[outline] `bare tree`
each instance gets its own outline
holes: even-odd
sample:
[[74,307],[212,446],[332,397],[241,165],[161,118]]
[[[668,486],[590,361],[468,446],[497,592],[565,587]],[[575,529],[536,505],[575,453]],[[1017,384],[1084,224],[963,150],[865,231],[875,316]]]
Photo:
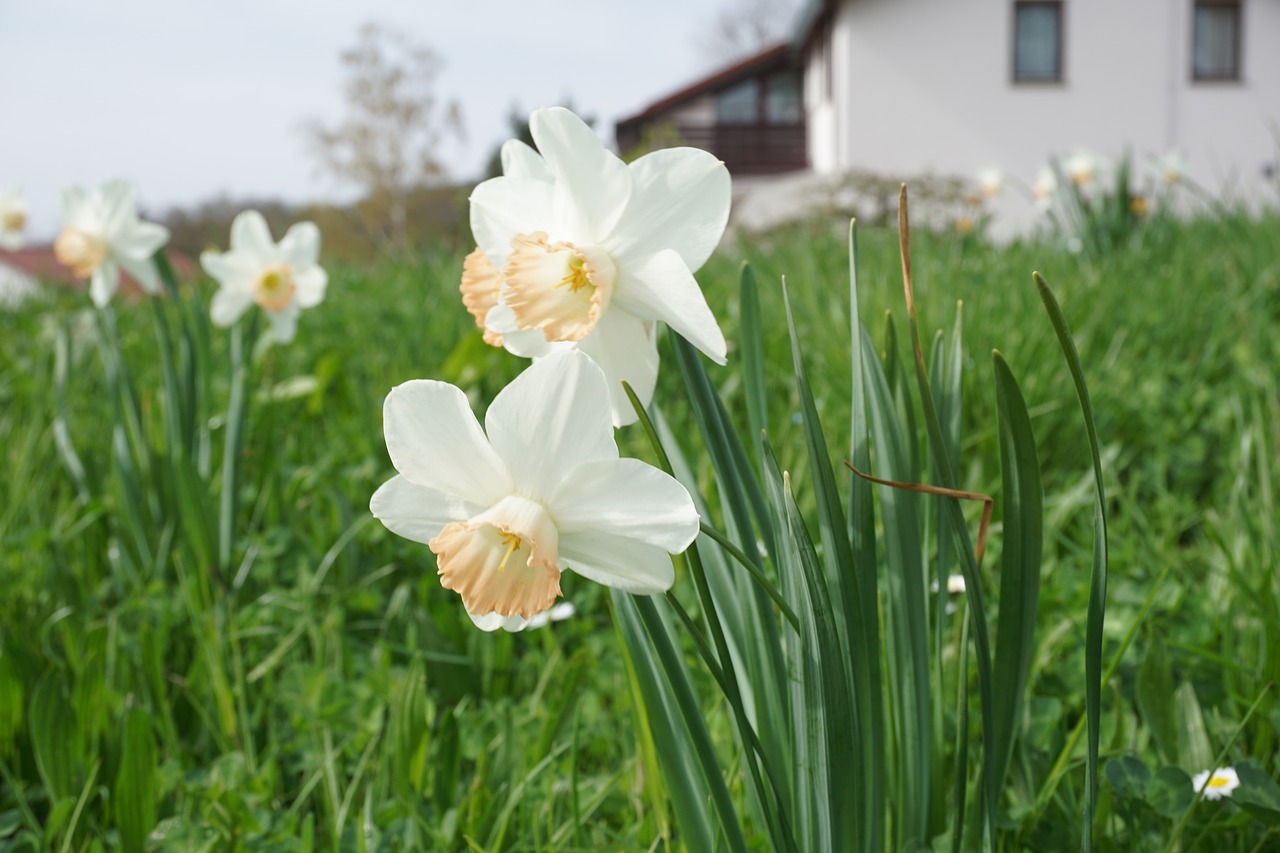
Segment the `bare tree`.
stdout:
[[758,52],[789,37],[797,9],[797,0],[730,0],[719,11],[700,38],[700,47],[717,60],[727,62]]
[[369,22],[361,28],[355,45],[341,53],[347,116],[333,127],[315,119],[304,125],[303,132],[322,169],[342,181],[360,186],[366,194],[359,206],[374,227],[380,229],[395,248],[403,248],[406,235],[406,198],[416,190],[440,183],[446,175],[438,151],[446,135],[462,136],[462,114],[456,101],[440,101],[434,89],[441,62],[434,51],[406,35]]

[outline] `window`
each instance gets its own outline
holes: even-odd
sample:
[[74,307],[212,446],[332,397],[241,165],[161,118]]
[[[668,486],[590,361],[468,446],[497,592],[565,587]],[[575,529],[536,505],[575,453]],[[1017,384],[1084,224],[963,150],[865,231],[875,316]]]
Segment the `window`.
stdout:
[[750,79],[718,94],[716,98],[716,111],[718,124],[755,124],[759,119],[759,80]]
[[802,79],[799,70],[790,70],[777,73],[767,78],[765,88],[765,121],[770,124],[794,124],[803,121],[802,92]]
[[1241,8],[1239,0],[1195,0],[1193,16],[1192,79],[1199,81],[1236,81],[1240,79],[1240,58]]
[[1013,77],[1015,82],[1061,82],[1062,75],[1062,2],[1028,2],[1014,3],[1014,40]]

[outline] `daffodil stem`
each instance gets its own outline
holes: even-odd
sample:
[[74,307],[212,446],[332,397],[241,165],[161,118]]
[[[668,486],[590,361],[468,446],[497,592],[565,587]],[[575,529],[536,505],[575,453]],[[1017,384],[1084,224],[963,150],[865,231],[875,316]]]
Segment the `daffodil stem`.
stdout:
[[700,559],[694,546],[685,553],[690,565],[689,574],[694,578],[706,620],[716,644],[715,653],[707,644],[692,619],[669,591],[667,598],[688,629],[708,668],[733,712],[739,733],[744,743],[744,760],[751,774],[757,791],[764,797],[765,790],[760,768],[762,764],[774,794],[776,820],[775,841],[779,836],[786,841],[790,851],[798,851],[782,799],[782,788],[771,768],[758,736],[747,719],[741,694],[729,652]]
[[226,418],[219,523],[218,571],[230,571],[238,497],[238,472],[242,433],[247,415],[247,383],[258,316],[255,312],[250,320],[248,334],[244,335],[241,326],[237,325],[232,330],[230,340],[231,386]]
[[166,420],[168,451],[170,459],[188,456],[188,449],[184,440],[181,425],[184,421],[183,404],[179,397],[176,372],[174,367],[172,342],[167,319],[158,297],[151,297],[151,302],[159,347],[167,405]]
[[750,558],[723,533],[704,522],[700,522],[700,531],[716,542],[740,564],[757,584],[766,592],[779,608],[783,615],[798,632],[800,629],[800,623],[797,615],[781,594],[759,570],[751,563]]
[[[782,790],[771,768],[759,740],[746,715],[743,701],[726,640],[695,544],[684,553],[695,584],[705,619],[713,637],[716,648],[714,655],[698,632],[693,632],[694,637],[733,712],[739,733],[746,748],[744,757],[757,791],[764,797],[765,790],[760,768],[762,764],[774,794],[775,809],[772,816],[777,822],[774,835],[786,841],[789,850],[797,850],[782,798]],[[623,388],[658,458],[660,467],[669,475],[674,476],[673,467],[640,400],[628,383],[623,382]],[[702,531],[722,545],[729,545],[728,540],[708,525],[700,524]],[[692,622],[669,593],[668,598],[688,625]],[[750,560],[735,546],[731,552],[746,566]],[[767,580],[753,570],[751,576],[770,590]],[[794,624],[798,622],[794,613],[789,607],[785,611]],[[774,599],[785,607],[780,597]]]
[[[726,696],[730,690],[724,673],[717,660],[713,651],[694,620],[672,592],[668,591],[665,596],[669,604],[683,623],[708,668],[708,670]],[[748,726],[749,746],[764,760],[764,748],[755,730]],[[766,764],[765,771],[769,775],[771,783],[777,791],[778,787],[772,773]]]
[[[778,606],[780,610],[795,629],[799,630],[799,618],[782,595],[751,561],[744,551],[735,544],[723,533],[704,522],[700,522],[700,531],[715,541],[746,569],[749,575]],[[624,381],[623,387],[637,415],[638,420],[658,458],[659,467],[669,475],[674,476],[674,470],[648,415],[631,386]]]

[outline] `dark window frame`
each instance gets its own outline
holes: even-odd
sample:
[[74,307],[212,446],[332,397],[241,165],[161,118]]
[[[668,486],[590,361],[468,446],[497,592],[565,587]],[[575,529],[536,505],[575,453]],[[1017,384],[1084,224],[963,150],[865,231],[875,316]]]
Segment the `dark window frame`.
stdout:
[[[1065,0],[1015,0],[1011,22],[1010,78],[1013,83],[1020,86],[1029,85],[1060,85],[1065,82]],[[1020,74],[1018,63],[1018,19],[1019,11],[1026,8],[1048,8],[1056,11],[1057,19],[1055,54],[1057,72],[1052,76]]]
[[[1191,4],[1190,49],[1190,75],[1192,83],[1238,83],[1243,81],[1243,55],[1244,13],[1242,0],[1194,0]],[[1201,8],[1220,8],[1234,11],[1234,22],[1232,66],[1230,71],[1223,73],[1202,73],[1196,64],[1196,44],[1197,34],[1196,19]]]
[[[716,107],[715,127],[799,127],[807,124],[804,101],[804,82],[805,74],[803,68],[773,68],[766,72],[758,72],[737,80],[712,94]],[[799,104],[798,119],[790,122],[780,122],[770,121],[768,117],[768,97],[769,81],[776,76],[796,74],[798,78],[796,92],[797,103]],[[755,119],[751,121],[724,121],[719,114],[719,99],[722,95],[749,83],[755,84]]]

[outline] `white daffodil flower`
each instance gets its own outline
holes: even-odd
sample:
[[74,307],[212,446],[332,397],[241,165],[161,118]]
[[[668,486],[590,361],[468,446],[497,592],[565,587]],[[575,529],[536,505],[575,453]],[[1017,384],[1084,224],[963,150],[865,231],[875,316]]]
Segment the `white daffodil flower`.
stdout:
[[1177,151],[1170,151],[1162,156],[1155,159],[1152,164],[1151,170],[1153,175],[1158,179],[1169,185],[1177,184],[1183,179],[1186,173],[1187,163],[1185,158]]
[[995,197],[1001,192],[1004,182],[1003,172],[998,168],[992,167],[978,171],[977,180],[980,192],[983,197],[989,199]]
[[[482,331],[484,342],[500,348],[504,345],[503,336],[487,327],[486,322],[490,310],[497,304],[504,281],[502,273],[478,246],[465,257],[460,289],[464,305]],[[504,176],[553,183],[552,175],[539,154],[522,141],[513,139],[503,144],[500,152]],[[529,337],[536,343],[540,338],[536,332]]]
[[655,151],[628,165],[606,149],[584,121],[563,108],[535,111],[529,124],[540,154],[521,144],[504,146],[504,175],[481,183],[471,195],[471,226],[480,251],[489,263],[463,279],[463,293],[482,291],[467,307],[483,302],[484,324],[509,352],[538,359],[558,349],[579,348],[598,362],[608,379],[614,422],[620,426],[636,420],[620,382],[626,380],[645,404],[651,398],[657,375],[656,321],[663,321],[718,363],[725,363],[726,341],[692,273],[703,265],[722,237],[730,208],[730,179],[724,164],[707,152],[687,147]]
[[481,428],[460,388],[438,381],[414,380],[393,388],[384,403],[384,431],[389,454],[398,474],[377,489],[369,509],[391,532],[425,544],[436,555],[441,586],[459,592],[469,616],[482,630],[520,631],[560,597],[560,574],[568,569],[591,580],[635,594],[658,594],[670,588],[675,578],[669,554],[681,553],[698,535],[699,518],[688,492],[677,480],[639,460],[619,457],[612,428],[609,390],[603,372],[585,353],[569,350],[538,360],[496,396]]
[[1058,181],[1054,169],[1048,166],[1039,168],[1032,189],[1037,209],[1044,211],[1049,209],[1058,190]]
[[25,199],[17,192],[0,191],[0,247],[10,251],[16,251],[24,246],[25,238],[24,232],[27,222],[27,207]]
[[1090,187],[1097,181],[1100,165],[1098,158],[1089,151],[1081,149],[1073,153],[1066,161],[1064,165],[1064,171],[1069,180],[1077,187],[1081,189],[1086,189]]
[[1203,798],[1209,800],[1217,800],[1231,795],[1234,790],[1239,787],[1240,781],[1237,772],[1231,767],[1203,771],[1195,775],[1192,780],[1193,791],[1199,793],[1203,788]]
[[327,284],[327,274],[318,264],[320,232],[312,222],[294,224],[277,244],[273,241],[265,219],[257,211],[249,210],[238,214],[231,227],[231,249],[223,253],[205,251],[201,256],[202,267],[221,285],[211,301],[210,314],[214,324],[226,327],[234,324],[254,302],[265,311],[271,323],[273,335],[278,342],[287,343],[294,337],[301,309],[313,307],[323,300]]
[[118,288],[121,267],[132,276],[147,293],[158,293],[159,276],[151,257],[169,240],[169,231],[161,225],[139,221],[133,189],[125,180],[113,180],[87,193],[79,187],[70,187],[63,191],[61,202],[62,229],[54,244],[55,255],[60,262],[69,267],[77,277],[90,280],[90,296],[99,307],[105,306]]

